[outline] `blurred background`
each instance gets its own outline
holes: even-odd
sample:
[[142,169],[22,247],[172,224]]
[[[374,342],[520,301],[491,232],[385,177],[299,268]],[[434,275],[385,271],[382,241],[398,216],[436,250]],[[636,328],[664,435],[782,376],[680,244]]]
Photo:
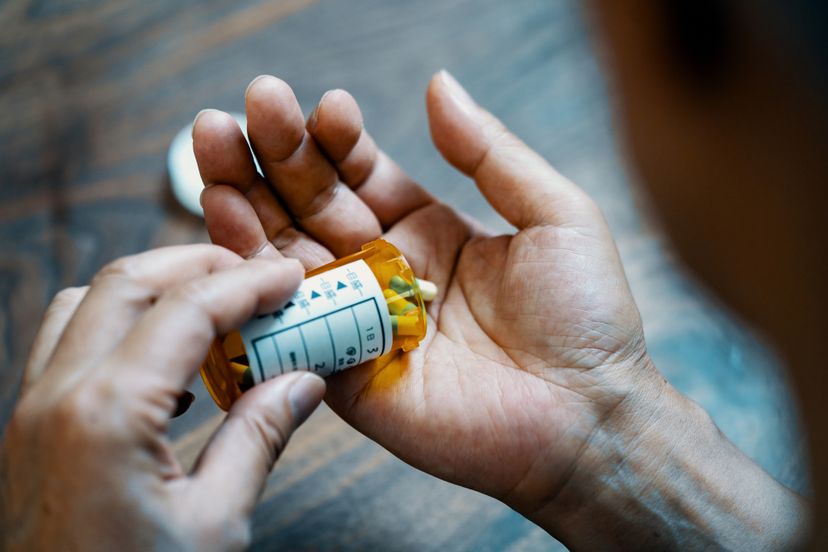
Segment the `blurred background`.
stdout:
[[[165,157],[172,137],[204,107],[243,112],[243,88],[257,74],[270,73],[289,81],[307,114],[328,88],[345,88],[362,104],[366,125],[380,145],[431,192],[501,232],[510,230],[477,193],[472,184],[441,161],[429,138],[424,106],[425,86],[433,72],[447,67],[480,102],[598,201],[613,228],[644,321],[649,347],[657,366],[674,385],[703,405],[733,442],[783,482],[806,491],[802,443],[781,367],[770,350],[712,300],[678,267],[623,162],[623,153],[612,130],[611,99],[580,3],[572,0],[180,0],[9,0],[0,3],[0,424],[5,424],[13,407],[26,355],[46,305],[61,287],[85,284],[103,264],[120,256],[163,245],[208,241],[201,220],[179,207],[170,191]],[[496,501],[418,473],[354,431],[323,406],[299,431],[272,476],[255,518],[255,548],[530,550],[551,547],[550,537]],[[198,397],[190,412],[172,425],[176,448],[183,461],[190,463],[221,417],[198,380],[191,388]]]

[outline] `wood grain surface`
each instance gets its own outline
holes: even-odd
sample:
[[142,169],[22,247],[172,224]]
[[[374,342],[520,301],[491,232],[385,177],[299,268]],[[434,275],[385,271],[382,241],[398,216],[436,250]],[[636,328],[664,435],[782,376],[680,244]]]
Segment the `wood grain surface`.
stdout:
[[[578,3],[573,0],[271,0],[185,0],[171,3],[163,0],[10,0],[0,3],[0,339],[0,424],[5,422],[13,408],[23,364],[41,316],[52,295],[65,286],[83,284],[110,259],[161,245],[207,240],[201,221],[176,206],[169,192],[164,159],[171,137],[203,107],[241,111],[244,86],[256,75],[269,72],[291,82],[306,113],[328,88],[351,90],[364,109],[366,123],[379,144],[434,193],[498,231],[510,231],[466,180],[441,161],[428,138],[423,97],[429,75],[443,67],[450,69],[486,107],[598,200],[614,231],[642,314],[652,355],[666,377],[709,410],[724,432],[771,473],[799,490],[807,489],[800,436],[781,368],[771,353],[709,298],[677,265],[623,166],[612,127],[609,97]],[[498,502],[416,472],[359,434],[323,407],[299,430],[273,474],[255,517],[255,549],[532,550],[558,547],[546,534]],[[179,456],[190,463],[221,417],[199,383],[193,383],[197,403],[171,427]]]

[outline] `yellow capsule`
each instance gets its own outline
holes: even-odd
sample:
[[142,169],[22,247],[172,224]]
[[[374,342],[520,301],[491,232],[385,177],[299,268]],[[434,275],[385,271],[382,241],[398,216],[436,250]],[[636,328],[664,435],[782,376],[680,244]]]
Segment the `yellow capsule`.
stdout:
[[241,390],[247,390],[255,385],[251,368],[243,364],[238,363],[230,360],[229,364],[235,378]]
[[391,316],[392,329],[396,335],[418,335],[420,331],[418,326],[419,318],[418,316],[407,315],[405,316]]
[[241,364],[237,362],[230,361],[229,364],[238,382],[243,379],[245,372],[249,370],[248,366]]
[[416,306],[403,298],[395,291],[391,289],[385,289],[383,292],[386,298],[389,311],[392,315],[396,315],[405,314],[417,308]]

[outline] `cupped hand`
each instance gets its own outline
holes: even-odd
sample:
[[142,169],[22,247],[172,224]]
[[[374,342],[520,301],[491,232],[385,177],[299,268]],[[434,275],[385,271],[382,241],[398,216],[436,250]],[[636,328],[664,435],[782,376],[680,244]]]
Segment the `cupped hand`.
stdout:
[[[382,235],[402,250],[418,275],[437,283],[441,292],[428,308],[429,333],[418,349],[358,367],[331,378],[326,399],[345,420],[407,462],[438,477],[496,496],[528,515],[554,501],[609,433],[604,430],[633,405],[645,404],[658,390],[662,381],[648,360],[640,321],[612,237],[598,208],[584,192],[560,175],[470,98],[451,76],[442,71],[429,83],[427,105],[432,137],[439,151],[453,166],[474,179],[483,196],[518,230],[514,235],[494,236],[437,200],[409,178],[375,143],[363,127],[360,111],[352,97],[339,89],[326,94],[306,122],[289,85],[273,77],[258,77],[245,93],[251,152],[234,119],[218,111],[202,111],[194,126],[194,149],[206,187],[201,199],[212,240],[246,257],[286,255],[297,258],[309,269],[358,249],[360,245]],[[263,176],[255,168],[253,154],[262,168]]]
[[298,262],[275,259],[248,260],[213,244],[161,249],[118,260],[101,270],[89,287],[68,289],[57,296],[47,312],[27,364],[20,400],[5,431],[0,458],[0,550],[222,550],[243,548],[250,540],[249,519],[271,468],[295,427],[303,421],[323,398],[325,383],[313,374],[293,374],[267,382],[241,397],[207,445],[191,473],[185,473],[173,454],[166,437],[167,423],[175,410],[178,396],[195,374],[215,335],[235,329],[251,316],[280,307],[299,285],[303,273]]

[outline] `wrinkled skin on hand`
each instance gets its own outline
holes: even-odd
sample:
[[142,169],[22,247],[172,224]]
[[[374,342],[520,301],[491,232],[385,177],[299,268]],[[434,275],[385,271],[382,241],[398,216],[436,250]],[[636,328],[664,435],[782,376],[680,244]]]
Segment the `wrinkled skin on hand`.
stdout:
[[245,256],[287,256],[299,258],[308,269],[358,249],[361,244],[382,235],[401,249],[418,275],[437,283],[441,294],[429,305],[429,333],[418,349],[349,370],[331,379],[326,400],[345,420],[407,462],[434,475],[499,498],[526,514],[545,506],[567,482],[585,450],[603,436],[603,427],[625,409],[618,407],[657,392],[662,381],[647,358],[640,318],[609,230],[598,208],[584,192],[565,179],[478,105],[444,72],[433,78],[426,97],[431,131],[436,147],[451,164],[474,179],[487,200],[519,230],[514,235],[492,236],[462,215],[432,198],[376,147],[365,130],[357,103],[344,91],[328,92],[306,123],[290,88],[275,77],[259,77],[246,90],[248,134],[264,175],[258,175],[240,130],[228,115],[214,111],[202,112],[194,125],[194,148],[206,186],[201,199],[212,240]]
[[302,271],[297,262],[269,259],[245,260],[223,248],[208,244],[161,249],[121,259],[105,267],[88,287],[67,289],[57,296],[47,312],[28,361],[20,397],[0,448],[0,550],[240,550],[250,543],[250,516],[273,465],[293,430],[323,398],[325,383],[315,375],[295,373],[274,379],[254,389],[237,402],[201,454],[191,473],[184,472],[168,442],[166,429],[179,395],[195,374],[215,335],[234,329],[253,315],[280,307],[301,283]]

